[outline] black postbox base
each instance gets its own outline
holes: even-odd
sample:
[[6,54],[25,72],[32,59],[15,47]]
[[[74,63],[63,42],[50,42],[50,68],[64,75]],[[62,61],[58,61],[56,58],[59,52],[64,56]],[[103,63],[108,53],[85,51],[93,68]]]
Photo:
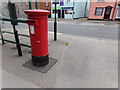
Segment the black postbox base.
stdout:
[[47,71],[48,71],[56,64],[57,60],[50,57],[49,58],[49,64],[43,67],[38,67],[34,65],[33,66],[32,60],[30,60],[23,64],[23,66],[32,70],[37,71],[43,73],[47,73]]
[[40,57],[32,56],[32,64],[36,66],[41,67],[48,65],[49,61],[49,55],[45,55],[47,56]]

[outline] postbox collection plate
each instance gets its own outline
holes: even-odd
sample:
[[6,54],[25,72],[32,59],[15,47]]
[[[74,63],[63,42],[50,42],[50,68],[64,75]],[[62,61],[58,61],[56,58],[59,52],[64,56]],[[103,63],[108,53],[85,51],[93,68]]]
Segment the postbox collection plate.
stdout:
[[54,66],[55,63],[56,65],[57,60],[52,58],[49,58],[49,64],[47,66],[41,67],[37,67],[32,64],[32,60],[27,61],[24,65],[23,63],[23,66],[32,70],[37,71],[43,73],[45,73],[50,70],[50,68]]
[[30,27],[30,32],[31,34],[35,34],[34,30],[34,26],[32,25],[28,26]]

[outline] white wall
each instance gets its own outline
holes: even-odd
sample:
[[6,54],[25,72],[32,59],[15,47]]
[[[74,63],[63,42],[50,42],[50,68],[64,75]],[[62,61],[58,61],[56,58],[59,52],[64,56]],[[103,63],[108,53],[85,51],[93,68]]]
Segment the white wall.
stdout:
[[74,13],[74,18],[77,18],[84,17],[85,9],[86,2],[82,0],[76,0],[76,2],[74,4],[74,9],[75,15]]
[[[18,18],[22,18],[27,16],[24,14],[24,10],[26,10],[26,3],[24,2],[15,2],[16,8],[16,10]],[[5,2],[2,2],[2,15],[5,16],[9,17],[8,5],[7,4],[9,3]]]

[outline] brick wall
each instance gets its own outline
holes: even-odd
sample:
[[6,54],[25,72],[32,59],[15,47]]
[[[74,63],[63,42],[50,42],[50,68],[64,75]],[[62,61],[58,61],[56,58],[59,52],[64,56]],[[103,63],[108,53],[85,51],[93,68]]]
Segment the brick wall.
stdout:
[[[48,10],[50,11],[51,7],[51,3],[50,0],[47,0],[48,2],[48,6],[46,6],[46,0],[43,1],[44,0],[39,0],[38,3],[38,7],[39,9]],[[35,9],[35,5],[36,6],[34,1],[33,3],[32,1],[32,8]],[[28,8],[28,4],[26,7]]]

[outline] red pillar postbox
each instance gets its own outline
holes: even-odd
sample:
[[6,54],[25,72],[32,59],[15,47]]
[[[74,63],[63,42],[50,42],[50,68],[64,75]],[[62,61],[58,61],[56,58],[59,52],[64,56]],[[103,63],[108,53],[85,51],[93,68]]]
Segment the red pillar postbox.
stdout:
[[49,63],[49,59],[48,46],[48,14],[50,14],[50,12],[46,10],[34,9],[32,10],[27,10],[23,11],[27,14],[28,18],[28,22],[30,35],[31,46],[32,52],[32,61],[33,65],[38,66],[45,66]]

